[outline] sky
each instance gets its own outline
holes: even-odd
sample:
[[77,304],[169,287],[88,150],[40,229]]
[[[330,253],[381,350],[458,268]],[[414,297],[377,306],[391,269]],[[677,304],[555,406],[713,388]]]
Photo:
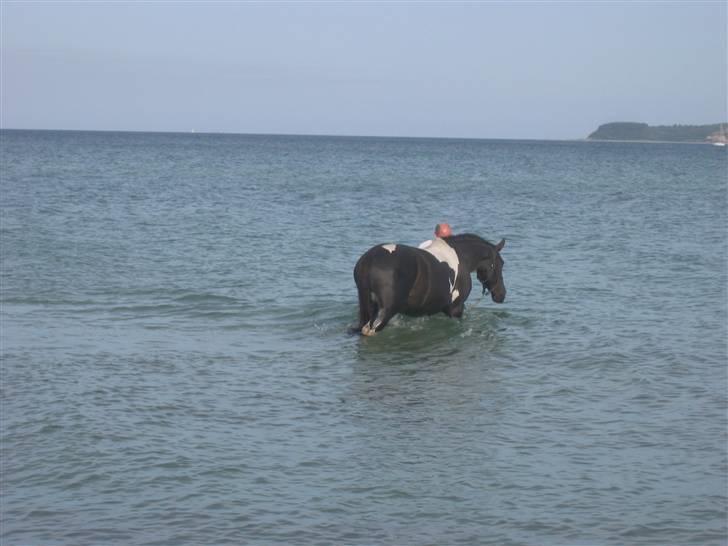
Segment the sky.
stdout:
[[0,4],[0,128],[404,136],[490,138],[583,139],[600,124],[613,121],[637,121],[657,125],[718,123],[727,120],[727,2],[625,2],[178,2],[172,1],[80,2],[3,0]]

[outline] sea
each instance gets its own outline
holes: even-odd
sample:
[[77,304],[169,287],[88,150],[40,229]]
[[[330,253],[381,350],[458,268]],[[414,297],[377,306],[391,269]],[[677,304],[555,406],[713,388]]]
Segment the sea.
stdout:
[[[0,450],[0,541],[4,546],[25,545],[728,545],[728,153],[709,145],[599,142],[2,130],[0,134]],[[372,245],[391,243],[415,245],[430,238],[438,221],[496,242],[502,239],[507,298],[501,305],[473,290],[463,318],[398,316],[376,337],[349,334],[358,317],[353,264]]]

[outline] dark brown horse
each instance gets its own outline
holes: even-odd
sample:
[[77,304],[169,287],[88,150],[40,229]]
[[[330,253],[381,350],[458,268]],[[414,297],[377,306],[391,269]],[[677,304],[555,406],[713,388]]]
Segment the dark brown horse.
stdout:
[[434,240],[441,246],[445,243],[454,250],[457,257],[447,261],[437,255],[422,249],[404,245],[387,244],[374,246],[361,256],[354,269],[354,278],[358,289],[359,307],[359,323],[356,330],[365,335],[371,335],[383,329],[395,314],[400,313],[416,316],[442,312],[451,317],[459,318],[463,315],[465,301],[469,295],[472,287],[470,274],[475,271],[484,291],[490,291],[493,302],[502,303],[507,293],[502,276],[503,260],[499,254],[506,241],[493,244],[474,234],[458,234]]

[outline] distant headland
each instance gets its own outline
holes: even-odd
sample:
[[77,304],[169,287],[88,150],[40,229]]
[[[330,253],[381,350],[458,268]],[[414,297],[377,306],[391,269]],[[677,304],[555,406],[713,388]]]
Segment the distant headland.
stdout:
[[647,141],[678,142],[690,142],[713,143],[726,142],[726,134],[728,130],[728,124],[693,125],[651,126],[645,123],[627,122],[614,122],[601,125],[586,138],[590,140]]

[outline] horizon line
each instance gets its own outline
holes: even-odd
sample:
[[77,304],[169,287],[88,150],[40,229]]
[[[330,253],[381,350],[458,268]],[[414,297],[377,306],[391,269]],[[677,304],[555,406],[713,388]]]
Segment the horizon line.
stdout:
[[365,139],[440,140],[506,141],[521,142],[536,142],[603,143],[636,143],[659,144],[711,144],[707,141],[675,141],[643,140],[601,139],[592,139],[588,137],[574,138],[546,138],[478,137],[454,136],[418,136],[396,135],[367,135],[312,133],[275,133],[215,131],[147,130],[93,129],[66,129],[32,128],[0,127],[0,132],[5,131],[89,133],[110,133],[176,135],[211,135],[244,136],[289,137],[324,138],[361,138]]
[[49,132],[123,133],[144,134],[212,135],[249,136],[271,136],[304,137],[341,138],[420,139],[461,140],[489,140],[512,141],[539,141],[562,142],[572,142],[587,141],[587,137],[577,138],[546,138],[526,137],[522,138],[510,137],[484,137],[462,136],[423,136],[401,135],[351,134],[315,133],[293,133],[259,132],[213,131],[181,130],[147,130],[125,129],[71,129],[0,127],[0,131],[26,131]]

